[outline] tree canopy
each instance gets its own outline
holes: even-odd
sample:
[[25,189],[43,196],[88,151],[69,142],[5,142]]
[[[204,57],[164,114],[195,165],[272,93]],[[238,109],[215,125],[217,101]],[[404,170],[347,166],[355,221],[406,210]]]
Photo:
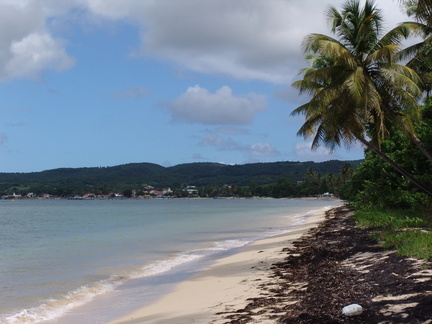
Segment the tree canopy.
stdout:
[[401,58],[401,40],[409,34],[407,25],[397,27],[383,34],[381,12],[372,1],[365,1],[363,8],[359,0],[347,0],[340,11],[331,6],[327,12],[332,27],[331,31],[335,37],[315,33],[305,37],[303,45],[306,57],[312,61],[311,67],[302,70],[303,79],[292,83],[302,93],[308,93],[311,97],[310,101],[294,110],[292,114],[303,114],[307,119],[297,134],[305,137],[313,136],[312,148],[323,145],[333,150],[342,145],[349,147],[357,140],[383,159],[422,190],[432,196],[432,189],[418,179],[411,173],[398,164],[381,150],[381,143],[397,128],[412,139],[428,159],[432,161],[432,156],[416,134],[414,125],[420,121],[421,111],[419,102],[423,93],[423,82],[415,70],[399,62]]

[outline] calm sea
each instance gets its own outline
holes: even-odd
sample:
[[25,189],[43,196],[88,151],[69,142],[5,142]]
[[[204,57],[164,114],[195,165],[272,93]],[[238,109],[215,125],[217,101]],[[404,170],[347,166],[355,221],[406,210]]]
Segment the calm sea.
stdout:
[[217,259],[236,252],[240,248],[256,240],[286,232],[302,223],[312,213],[342,204],[337,200],[263,199],[149,199],[145,200],[29,200],[0,201],[0,323],[103,323],[125,314],[169,292],[175,283],[185,280]]

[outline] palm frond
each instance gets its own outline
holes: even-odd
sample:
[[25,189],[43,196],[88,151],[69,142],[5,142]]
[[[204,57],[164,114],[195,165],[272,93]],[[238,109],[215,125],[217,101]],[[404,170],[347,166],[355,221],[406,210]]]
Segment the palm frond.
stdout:
[[399,52],[399,48],[398,44],[389,44],[387,45],[378,47],[375,51],[371,52],[364,61],[364,65],[372,68],[371,72],[375,67],[376,69],[377,64],[380,63],[392,62],[392,61],[397,53]]

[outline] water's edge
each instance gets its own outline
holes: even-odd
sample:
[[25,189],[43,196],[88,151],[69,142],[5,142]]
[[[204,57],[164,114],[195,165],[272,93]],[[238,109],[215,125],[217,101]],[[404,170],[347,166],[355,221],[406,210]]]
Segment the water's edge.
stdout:
[[[160,239],[162,244],[174,234],[178,235],[178,245],[156,252],[153,246],[151,251],[137,251],[135,257],[139,257],[141,253],[157,253],[156,257],[145,262],[143,266],[135,267],[109,275],[103,275],[100,280],[91,280],[75,289],[71,290],[59,298],[47,298],[38,306],[24,309],[14,314],[10,314],[1,318],[0,323],[55,323],[59,324],[82,323],[104,323],[127,314],[134,310],[152,302],[171,291],[176,284],[189,278],[223,257],[237,253],[243,248],[255,241],[286,232],[300,226],[312,212],[319,210],[324,211],[339,204],[339,201],[303,204],[302,208],[295,210],[294,214],[289,214],[289,206],[283,206],[280,213],[275,213],[265,228],[261,219],[256,219],[258,227],[252,226],[245,231],[242,226],[226,229],[222,226],[218,228],[213,228],[213,232],[200,228],[195,231],[191,229],[196,220],[187,218],[188,228],[181,228],[182,223],[176,224],[175,230],[168,230],[167,239],[159,236],[154,240]],[[115,226],[116,244],[120,244],[121,238],[125,231]],[[233,212],[235,205],[219,210],[225,214]],[[251,217],[240,213],[238,217],[240,224]],[[267,208],[271,208],[272,203],[265,202],[261,214]],[[209,227],[214,226],[214,219],[208,219]],[[241,205],[242,212],[251,213],[248,209]],[[121,210],[126,213],[128,208],[122,205]],[[195,212],[183,209],[184,214]],[[158,220],[145,224],[146,228]],[[279,202],[273,208],[280,208]],[[198,205],[198,210],[204,206]]]

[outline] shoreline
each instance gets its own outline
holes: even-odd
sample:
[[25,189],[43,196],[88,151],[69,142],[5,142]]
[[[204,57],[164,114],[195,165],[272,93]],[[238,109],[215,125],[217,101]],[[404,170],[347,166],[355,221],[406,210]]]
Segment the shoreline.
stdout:
[[[356,227],[352,217],[354,210],[340,205],[307,218],[305,223],[284,234],[255,242],[236,254],[222,259],[195,276],[177,286],[174,291],[154,303],[113,321],[108,324],[183,324],[196,323],[200,324],[255,323],[265,324],[286,323],[320,323],[324,324],[349,323],[432,323],[432,262],[400,256],[393,250],[384,249],[376,239],[372,238],[369,230]],[[364,309],[359,315],[347,318],[342,312],[343,307],[357,303]]]
[[[322,324],[365,323],[432,323],[432,265],[430,261],[401,256],[394,250],[385,249],[371,234],[371,230],[357,227],[353,217],[354,209],[343,206],[328,211],[324,221],[304,235],[290,247],[284,248],[285,258],[282,262],[275,263],[267,275],[273,278],[273,283],[261,285],[261,296],[257,298],[250,298],[247,306],[232,313],[223,314],[228,323],[318,323]],[[343,308],[353,304],[361,305],[362,311],[351,317],[343,314]]]
[[304,234],[325,220],[325,211],[307,216],[304,223],[293,228],[290,232],[254,242],[235,254],[221,259],[198,274],[185,281],[178,284],[172,292],[151,304],[143,307],[123,317],[109,322],[109,324],[168,323],[184,324],[188,323],[208,323],[217,324],[226,323],[227,319],[220,314],[234,313],[239,309],[246,307],[250,298],[258,298],[262,293],[261,285],[270,285],[275,280],[269,276],[270,270],[274,264],[282,261],[287,257],[283,249],[289,247]]

